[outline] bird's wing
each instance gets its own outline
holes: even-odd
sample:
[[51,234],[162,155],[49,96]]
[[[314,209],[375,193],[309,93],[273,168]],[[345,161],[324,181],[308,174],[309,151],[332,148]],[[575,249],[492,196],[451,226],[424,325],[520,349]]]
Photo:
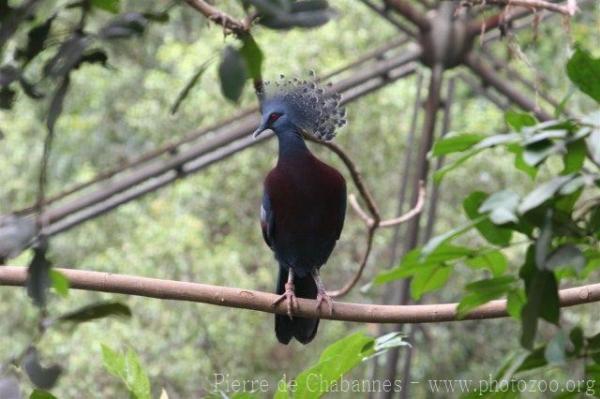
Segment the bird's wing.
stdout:
[[342,186],[340,192],[340,197],[339,201],[340,206],[338,210],[338,215],[336,222],[336,240],[339,239],[344,225],[347,203],[347,193],[345,181],[342,177]]
[[262,232],[264,240],[269,247],[272,247],[272,243],[274,231],[274,218],[270,199],[266,191],[265,191],[263,195],[261,208],[260,211],[260,219]]

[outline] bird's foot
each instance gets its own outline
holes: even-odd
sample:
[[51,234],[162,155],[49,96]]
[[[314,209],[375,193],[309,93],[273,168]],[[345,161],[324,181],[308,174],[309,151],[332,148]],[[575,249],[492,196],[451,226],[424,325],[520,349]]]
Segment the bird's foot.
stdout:
[[298,307],[297,298],[294,291],[295,287],[292,283],[285,283],[285,292],[278,298],[272,303],[273,308],[283,301],[287,301],[287,313],[290,319],[293,319],[293,313]]
[[317,300],[317,302],[316,309],[319,314],[321,313],[321,305],[322,305],[324,301],[327,305],[329,309],[329,316],[333,315],[334,310],[333,301],[332,299],[323,288],[319,287],[316,300]]

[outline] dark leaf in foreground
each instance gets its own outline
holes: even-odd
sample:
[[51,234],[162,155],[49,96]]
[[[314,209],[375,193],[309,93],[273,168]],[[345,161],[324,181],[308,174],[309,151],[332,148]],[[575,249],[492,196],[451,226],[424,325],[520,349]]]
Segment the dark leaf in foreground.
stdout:
[[16,92],[12,89],[8,87],[2,87],[0,90],[0,109],[11,109],[14,102],[16,96]]
[[52,264],[46,259],[46,248],[42,244],[42,246],[34,249],[34,256],[28,267],[27,280],[27,290],[28,294],[33,301],[35,305],[41,308],[45,307],[47,300],[47,292],[50,285],[50,279],[49,272]]
[[542,318],[557,325],[559,317],[559,303],[557,283],[554,275],[551,271],[543,270],[538,270],[533,277],[527,295],[527,302],[522,310],[522,331],[521,344],[526,348],[532,348],[535,340],[539,318]]
[[17,50],[17,57],[27,62],[31,61],[35,57],[42,51],[44,50],[46,41],[48,37],[51,27],[56,15],[53,15],[44,22],[32,28],[28,33],[28,41],[25,47]]
[[49,367],[44,367],[40,364],[38,350],[34,347],[30,347],[23,360],[22,366],[32,383],[37,387],[43,389],[50,389],[54,387],[63,369],[58,365],[52,365]]
[[122,39],[140,35],[143,34],[147,25],[148,21],[142,13],[134,12],[128,12],[120,15],[103,27],[99,32],[99,36],[104,39]]
[[73,68],[79,68],[82,64],[87,63],[92,63],[90,64],[98,63],[105,67],[107,66],[108,57],[105,51],[100,49],[94,49],[87,52],[81,57],[79,61]]
[[[292,3],[288,11],[282,9],[278,11],[264,12],[259,21],[263,25],[273,29],[290,29],[295,27],[306,28],[312,28],[321,26],[325,24],[335,16],[335,12],[330,8],[327,1],[319,0],[307,0]],[[253,3],[257,2],[254,0]]]
[[9,85],[13,82],[19,79],[21,73],[15,66],[11,65],[5,65],[0,68],[0,86],[4,87]]
[[50,134],[53,134],[55,124],[63,109],[64,98],[65,98],[70,82],[70,78],[66,75],[59,84],[52,98],[49,109],[47,119],[47,127]]
[[203,63],[181,91],[178,96],[171,108],[171,114],[175,114],[179,108],[179,107],[187,97],[192,89],[198,82],[203,74],[206,70],[211,60],[210,60]]
[[247,67],[243,58],[238,50],[231,46],[228,46],[224,49],[221,63],[218,70],[221,84],[221,89],[224,96],[228,99],[234,102],[238,101],[242,93],[245,82],[248,75]]
[[111,316],[128,317],[132,315],[131,311],[129,307],[119,302],[105,302],[101,303],[96,303],[88,305],[62,316],[58,320],[62,322],[69,322],[80,323]]
[[44,67],[44,73],[46,76],[55,77],[65,76],[69,72],[77,65],[84,51],[89,43],[89,39],[84,35],[75,32],[71,37],[61,44],[56,54],[48,61]]

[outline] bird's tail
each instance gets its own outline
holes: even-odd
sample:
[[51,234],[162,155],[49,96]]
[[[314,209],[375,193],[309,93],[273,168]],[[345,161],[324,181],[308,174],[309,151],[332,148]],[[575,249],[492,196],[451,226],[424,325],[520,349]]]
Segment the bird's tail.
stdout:
[[[294,316],[291,320],[288,315],[275,315],[275,330],[278,340],[283,344],[288,344],[293,336],[303,344],[307,344],[315,337],[320,319],[309,319]],[[315,282],[311,275],[307,274],[306,276],[301,278],[296,275],[294,279],[295,293],[298,298],[316,299],[317,295],[317,287]],[[280,295],[285,292],[285,287],[288,277],[288,269],[280,266],[276,293]]]

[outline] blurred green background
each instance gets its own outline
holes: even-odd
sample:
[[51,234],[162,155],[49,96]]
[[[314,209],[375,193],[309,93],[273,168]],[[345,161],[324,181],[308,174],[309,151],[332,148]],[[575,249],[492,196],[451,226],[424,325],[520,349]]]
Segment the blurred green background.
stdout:
[[[272,140],[245,151],[52,239],[49,258],[58,266],[272,291],[278,269],[261,236],[258,220],[263,178],[276,160],[276,142]],[[168,24],[152,24],[142,38],[116,42],[108,47],[110,69],[86,64],[72,75],[72,85],[58,127],[49,169],[49,190],[52,194],[166,142],[180,138],[193,129],[219,121],[257,102],[248,86],[239,105],[230,103],[221,96],[215,61],[174,116],[168,112],[181,88],[206,59],[218,56],[224,44],[236,42],[185,5],[172,8]],[[208,305],[105,294],[72,290],[67,300],[52,296],[50,310],[58,313],[101,298],[117,298],[132,307],[134,318],[124,321],[109,319],[79,326],[76,330],[50,333],[42,340],[44,359],[60,361],[67,369],[54,392],[60,398],[126,397],[125,389],[101,365],[100,342],[117,348],[134,347],[147,368],[155,393],[163,386],[172,398],[196,398],[211,392],[215,373],[228,374],[235,379],[268,379],[273,386],[284,374],[291,377],[315,361],[324,347],[355,330],[379,334],[381,326],[323,320],[312,344],[281,346],[273,336],[273,315]],[[337,143],[352,156],[386,218],[394,215],[418,75],[429,75],[424,67],[416,74],[357,100],[347,107],[348,125],[338,133]],[[356,1],[342,0],[332,2],[339,16],[319,29],[283,32],[257,28],[253,32],[265,55],[264,78],[305,75],[310,68],[322,75],[399,35],[395,28]],[[428,378],[486,378],[495,371],[508,349],[518,346],[519,323],[507,319],[424,325],[416,329],[412,344],[414,352],[413,379],[423,381]],[[505,59],[529,79],[547,78],[543,85],[559,101],[568,93],[569,83],[562,69],[574,41],[600,55],[598,5],[585,8],[567,27],[558,16],[540,23],[537,41],[529,28],[510,38],[486,46],[492,52]],[[12,112],[0,112],[0,128],[5,136],[0,142],[0,214],[29,205],[35,201],[38,167],[45,131],[43,119],[48,105],[20,95]],[[527,188],[533,183],[512,168],[512,158],[500,150],[482,154],[449,175],[442,184],[435,232],[440,233],[465,221],[460,203],[466,194],[476,189]],[[24,290],[0,286],[0,359],[7,359],[26,345],[36,321],[36,312]],[[461,132],[496,133],[506,130],[502,112],[458,81],[451,130]],[[355,271],[362,251],[366,227],[350,209],[345,230],[328,265],[321,272],[328,288],[340,288]],[[368,283],[374,274],[389,265],[392,230],[380,229],[376,235],[374,250],[361,284]],[[475,279],[472,270],[457,268],[445,288],[424,298],[425,303],[459,301],[464,284]],[[567,310],[562,315],[566,324],[577,321],[595,331],[600,327],[595,304]],[[381,303],[383,286],[361,293],[358,286],[345,301]],[[166,2],[123,1],[123,10],[160,9]],[[312,147],[316,155],[349,176],[338,158],[322,147]],[[367,378],[379,357],[352,371],[356,378]],[[587,110],[589,103],[573,97],[567,106],[575,112]],[[31,255],[27,252],[9,264],[28,265]],[[428,397],[424,387],[414,386],[413,397]],[[224,7],[234,14],[241,10],[233,1]],[[472,243],[482,240],[474,232],[463,239]],[[461,67],[446,74],[449,79],[462,71]]]

